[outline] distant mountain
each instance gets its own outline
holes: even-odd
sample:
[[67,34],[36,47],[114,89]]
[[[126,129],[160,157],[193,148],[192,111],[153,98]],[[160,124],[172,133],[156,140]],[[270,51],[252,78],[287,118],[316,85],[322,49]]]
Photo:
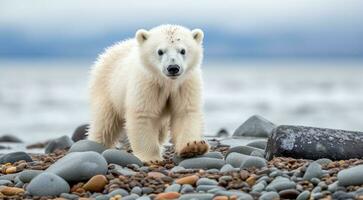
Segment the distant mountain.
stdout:
[[[310,35],[305,33],[289,32],[281,32],[270,34],[252,34],[233,32],[229,32],[214,28],[205,28],[205,54],[208,59],[219,58],[231,58],[236,59],[241,58],[272,57],[292,57],[297,58],[301,57],[318,58],[363,58],[363,40],[361,35],[350,35],[329,33],[329,35],[319,34]],[[87,34],[85,37],[77,36],[65,36],[60,33],[58,34],[45,36],[30,36],[18,30],[10,29],[0,30],[0,58],[86,58],[95,57],[102,52],[104,48],[122,39],[133,37],[135,30],[116,30],[105,33],[92,36]]]

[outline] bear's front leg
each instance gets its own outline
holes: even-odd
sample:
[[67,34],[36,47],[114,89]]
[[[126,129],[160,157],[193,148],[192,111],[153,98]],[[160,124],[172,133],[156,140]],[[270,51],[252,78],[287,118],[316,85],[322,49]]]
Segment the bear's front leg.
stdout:
[[185,112],[172,116],[171,129],[172,136],[175,147],[175,151],[179,157],[191,157],[204,154],[209,151],[209,146],[207,142],[202,139],[202,114],[197,112],[198,113],[190,112]]
[[133,111],[129,111],[126,118],[126,124],[127,132],[130,144],[134,155],[144,162],[155,161],[162,161],[161,151],[159,143],[159,133],[160,125],[159,121],[160,121],[157,117],[151,116],[147,114]]

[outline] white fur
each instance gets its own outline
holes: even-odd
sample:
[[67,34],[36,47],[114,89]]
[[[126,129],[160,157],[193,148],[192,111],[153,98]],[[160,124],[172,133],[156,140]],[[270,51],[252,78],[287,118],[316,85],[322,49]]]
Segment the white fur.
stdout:
[[[197,140],[201,140],[203,131],[202,98],[202,82],[200,66],[203,54],[202,44],[203,32],[198,29],[192,31],[186,28],[175,25],[162,25],[148,31],[141,29],[135,34],[135,38],[118,43],[108,49],[99,57],[92,70],[90,84],[92,119],[89,133],[90,139],[102,143],[108,147],[112,147],[118,140],[121,134],[126,132],[135,155],[144,161],[157,160],[162,160],[161,153],[161,145],[166,141],[169,131],[177,153],[188,143]],[[165,73],[165,67],[173,62],[177,63],[182,69],[182,74],[177,77],[168,77]],[[161,56],[157,55],[159,49],[165,50],[165,54]],[[180,55],[180,51],[183,47],[186,51],[185,55]]]

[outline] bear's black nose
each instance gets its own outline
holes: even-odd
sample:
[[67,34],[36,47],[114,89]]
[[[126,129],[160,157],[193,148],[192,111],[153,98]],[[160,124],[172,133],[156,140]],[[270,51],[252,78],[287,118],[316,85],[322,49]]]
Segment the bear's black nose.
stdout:
[[170,75],[175,75],[179,72],[180,68],[178,65],[174,64],[175,65],[169,65],[167,68],[167,70]]

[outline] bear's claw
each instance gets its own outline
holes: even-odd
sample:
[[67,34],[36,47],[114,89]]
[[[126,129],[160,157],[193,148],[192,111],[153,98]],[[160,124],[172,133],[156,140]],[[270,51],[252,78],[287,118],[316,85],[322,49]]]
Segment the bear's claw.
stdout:
[[187,158],[189,157],[193,157],[199,155],[205,154],[209,150],[209,146],[206,142],[202,140],[203,141],[198,141],[188,142],[184,148],[182,148],[178,154],[181,157]]

